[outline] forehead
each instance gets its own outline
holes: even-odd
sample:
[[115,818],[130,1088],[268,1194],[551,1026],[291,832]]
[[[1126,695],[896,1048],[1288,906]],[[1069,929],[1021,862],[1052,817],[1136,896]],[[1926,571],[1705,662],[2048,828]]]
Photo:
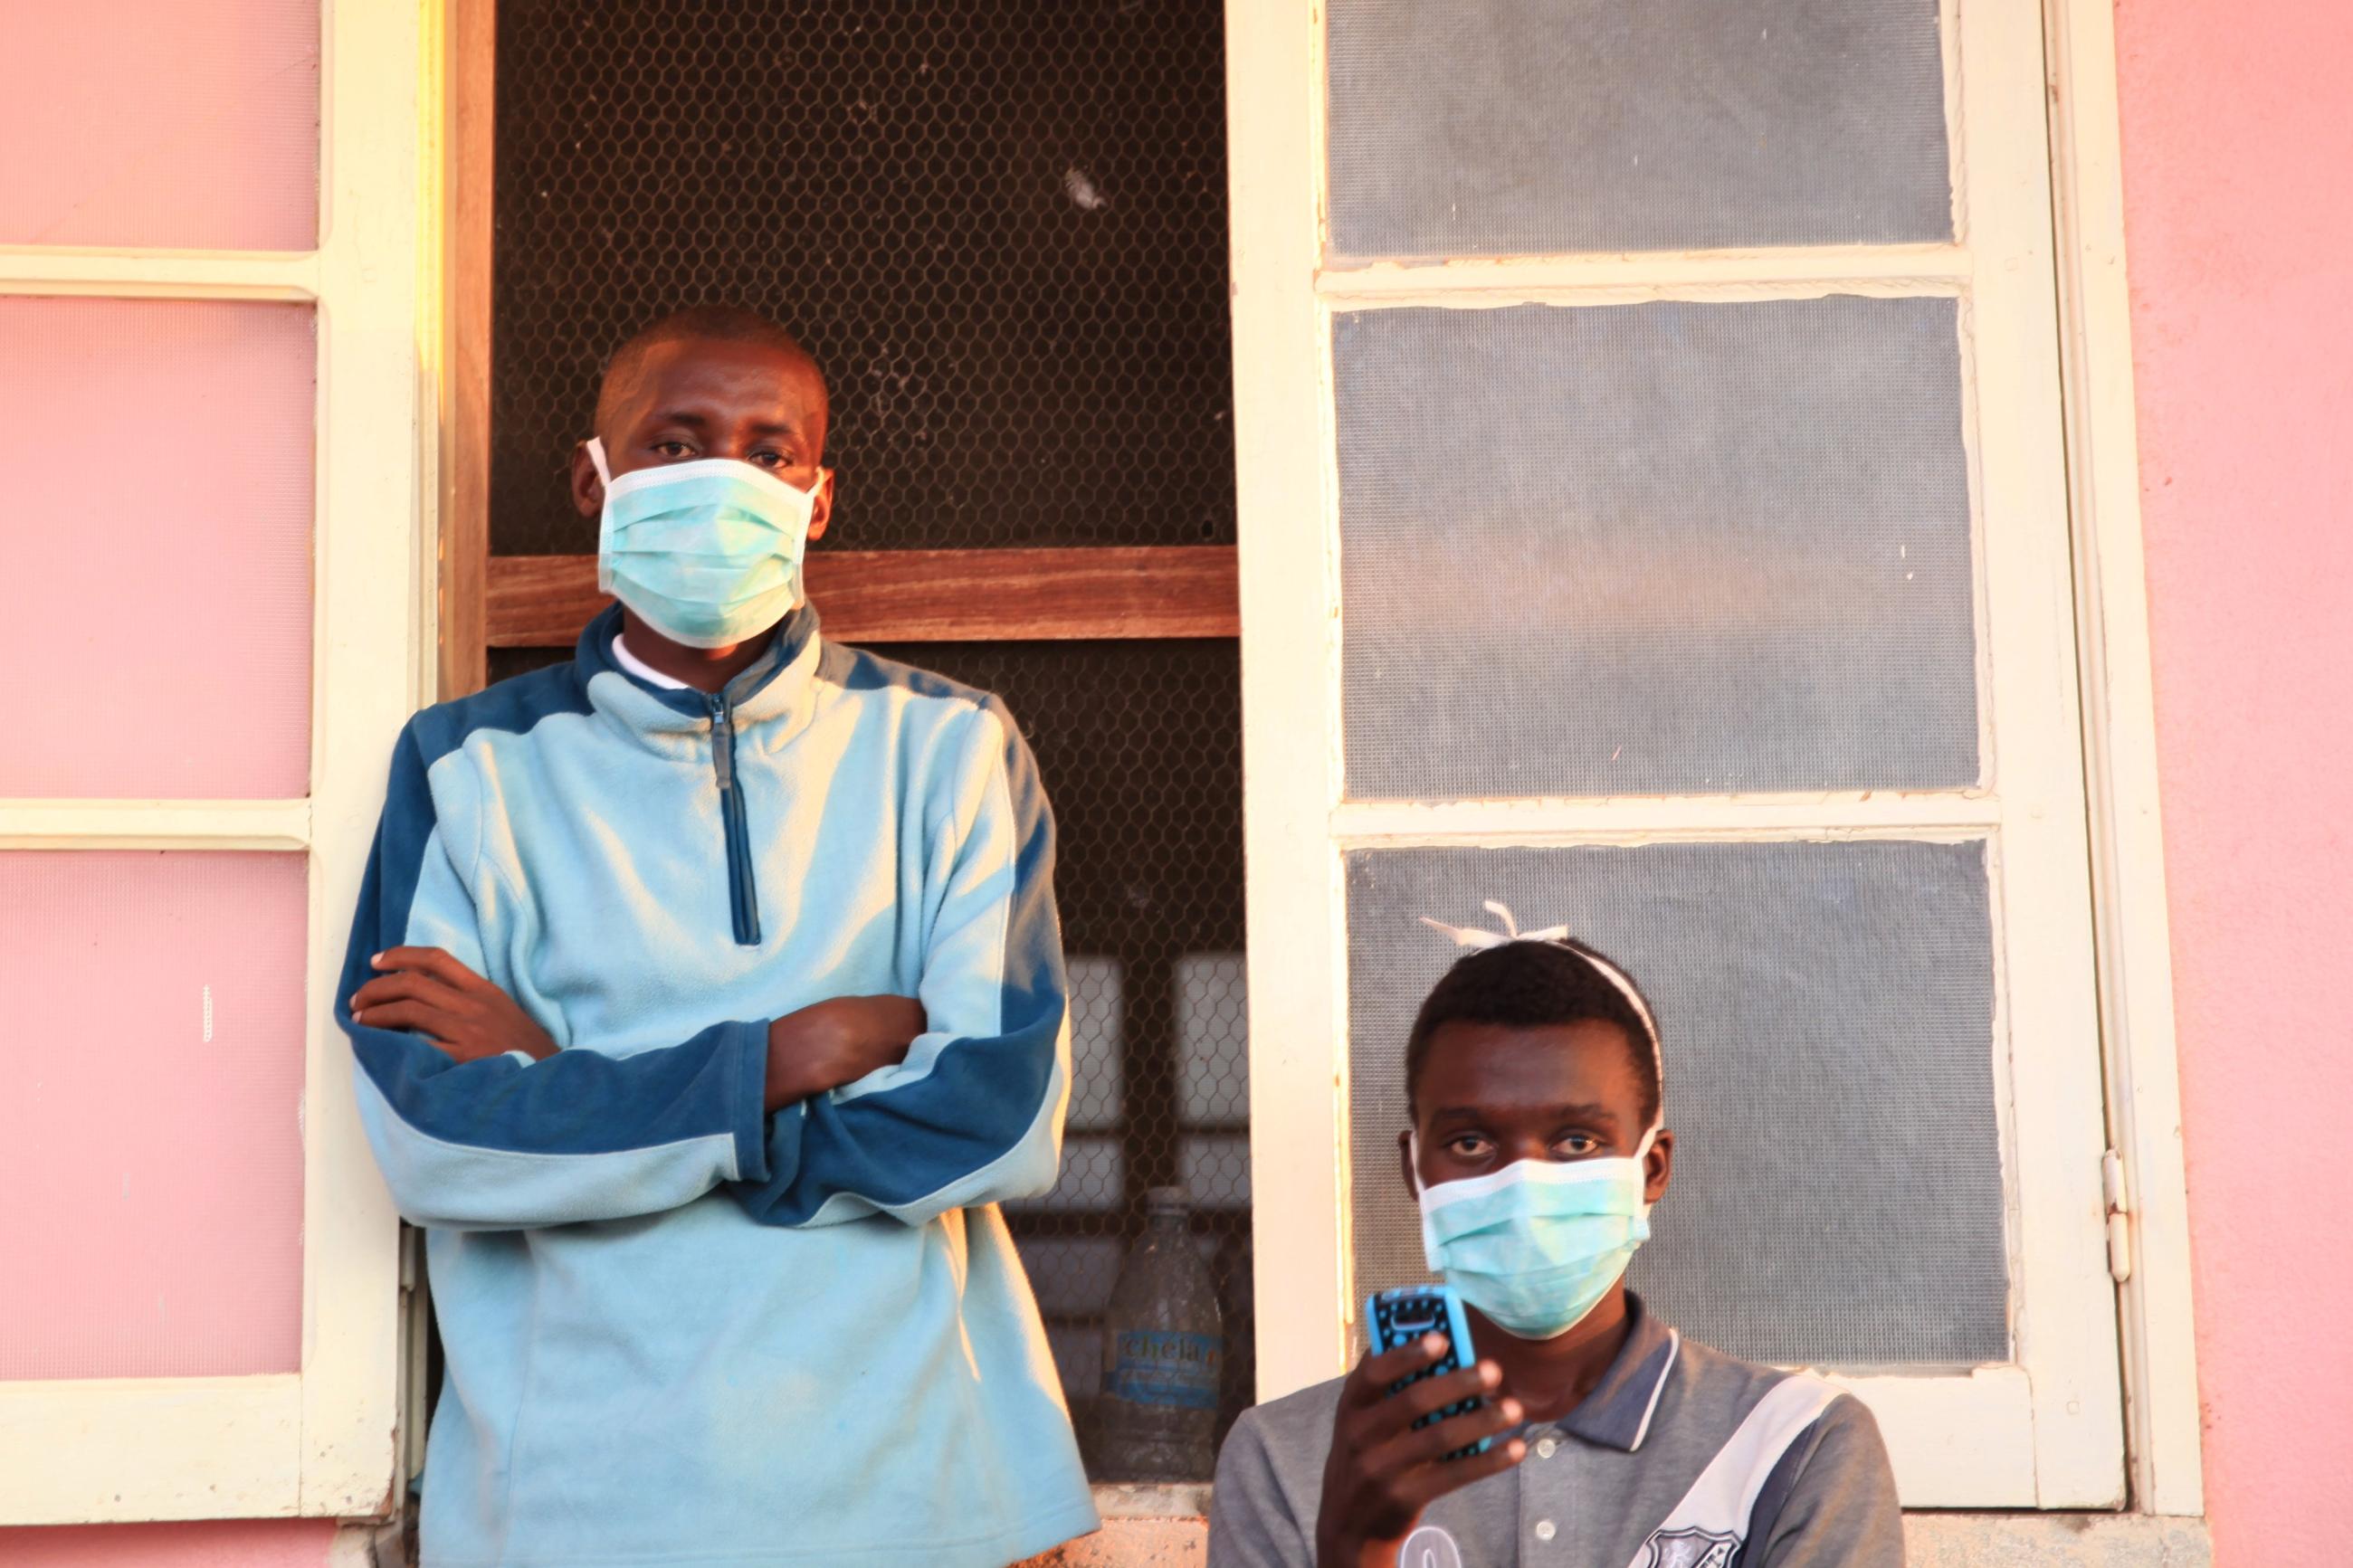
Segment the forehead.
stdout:
[[1492,1107],[1502,1112],[1577,1103],[1613,1108],[1631,1122],[1641,1116],[1642,1084],[1633,1060],[1634,1046],[1624,1030],[1612,1022],[1589,1019],[1567,1024],[1524,1026],[1451,1021],[1432,1034],[1415,1096],[1419,1107]]
[[797,427],[823,423],[825,398],[820,379],[806,360],[765,343],[703,338],[686,338],[654,344],[646,353],[621,400],[624,417],[632,421],[675,413],[690,413],[717,424],[764,423]]

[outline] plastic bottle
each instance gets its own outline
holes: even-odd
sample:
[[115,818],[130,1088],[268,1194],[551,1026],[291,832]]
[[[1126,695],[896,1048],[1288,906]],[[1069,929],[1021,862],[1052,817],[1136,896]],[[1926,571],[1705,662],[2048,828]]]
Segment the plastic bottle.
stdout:
[[1094,1477],[1103,1480],[1208,1480],[1214,1468],[1213,1438],[1225,1350],[1220,1308],[1209,1272],[1189,1230],[1189,1197],[1182,1187],[1151,1189],[1146,1230],[1128,1255],[1113,1292],[1106,1319],[1103,1392],[1095,1409]]

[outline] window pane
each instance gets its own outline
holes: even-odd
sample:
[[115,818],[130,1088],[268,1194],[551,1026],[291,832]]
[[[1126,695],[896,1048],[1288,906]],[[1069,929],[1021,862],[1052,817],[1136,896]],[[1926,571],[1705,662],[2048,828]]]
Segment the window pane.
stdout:
[[0,575],[0,663],[19,677],[0,684],[0,797],[301,797],[309,781],[315,323],[309,307],[274,303],[0,298],[0,467],[10,483],[0,533],[10,568]]
[[1997,1362],[2009,1355],[2004,1212],[1993,1081],[1993,993],[1987,878],[1981,844],[1871,841],[1536,849],[1419,849],[1356,853],[1348,860],[1355,1251],[1359,1293],[1425,1277],[1415,1204],[1398,1177],[1395,1139],[1405,1124],[1402,1049],[1419,1004],[1460,952],[1416,917],[1488,927],[1481,900],[1502,899],[1528,928],[1561,923],[1629,967],[1652,1001],[1665,1038],[1667,1124],[1677,1133],[1672,1189],[1653,1213],[1654,1240],[1637,1256],[1631,1279],[1670,1321],[1702,1340],[1747,1358],[1841,1366]]
[[7,1020],[7,1048],[0,1053],[0,1237],[16,1331],[0,1338],[0,1380],[241,1374],[295,1371],[300,1364],[303,1191],[306,864],[301,855],[216,853],[0,852],[0,1016]]
[[1832,298],[1772,302],[1360,311],[1335,321],[1347,783],[1351,796],[1392,798],[1947,786],[1976,783],[1978,769],[1972,550],[1954,300]]
[[11,5],[0,59],[0,244],[306,251],[316,244],[319,187],[321,29],[319,0],[210,0],[203,5],[84,0],[78,4]]
[[1950,182],[1936,0],[1557,0],[1534,5],[1509,0],[1335,0],[1329,18],[1331,228],[1335,250],[1352,257],[1433,257],[1939,240],[1952,236]]

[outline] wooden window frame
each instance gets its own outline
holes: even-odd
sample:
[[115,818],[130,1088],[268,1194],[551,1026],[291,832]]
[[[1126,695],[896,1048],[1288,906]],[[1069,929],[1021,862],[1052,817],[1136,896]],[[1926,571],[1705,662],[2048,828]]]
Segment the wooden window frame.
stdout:
[[[2070,977],[2023,942],[2000,952],[2005,994],[2063,998],[2063,1017],[2036,1010],[2037,1034],[2096,1050],[2000,1050],[2010,1245],[2046,1321],[2020,1324],[2021,1362],[1951,1379],[1933,1399],[1910,1377],[1847,1378],[1888,1427],[1906,1502],[1915,1506],[2117,1507],[2119,1470],[2142,1510],[2197,1512],[2198,1464],[2181,1178],[2123,285],[2112,23],[2095,0],[1989,0],[1942,8],[1969,69],[1947,68],[1959,199],[1979,209],[1955,245],[1517,258],[1335,268],[1324,254],[1322,22],[1311,0],[1228,5],[1245,710],[1250,930],[1261,935],[1251,950],[1252,1126],[1261,1396],[1273,1396],[1344,1369],[1349,1311],[1345,933],[1340,851],[1372,845],[1590,842],[1672,837],[1733,841],[1873,832],[1906,837],[1971,836],[1998,826],[1996,899],[2017,910],[2021,872],[2083,914],[2052,947],[2093,961]],[[2021,584],[1982,581],[2011,652],[1984,672],[1987,706],[2011,737],[2024,721],[2054,761],[2080,747],[2082,780],[2066,791],[2060,765],[2013,811],[1989,791],[1629,801],[1479,801],[1430,806],[1346,802],[1339,785],[1336,496],[1328,323],[1335,308],[1938,293],[2010,302],[2039,289],[2042,302],[2000,315],[2016,342],[1973,367],[1976,405],[2001,409],[2009,430],[1970,429],[1978,511],[2042,520],[2022,544],[2013,526],[1991,571],[2073,584],[2075,615],[2040,616],[2041,669],[2017,657]],[[2128,1250],[2118,1375],[2113,1289],[2083,1215],[2104,1203],[2097,1165],[2102,1126],[2114,1126],[2129,1198],[2110,1229]],[[2050,1344],[2051,1293],[2065,1298],[2069,1329]],[[2017,109],[2054,93],[2053,126]],[[2080,686],[2050,679],[2052,658],[2080,666]]]
[[396,1215],[366,1146],[351,1087],[351,1055],[330,1016],[394,736],[426,691],[429,650],[430,446],[420,420],[434,365],[417,327],[435,312],[437,279],[421,246],[434,226],[439,16],[435,7],[323,0],[320,232],[315,250],[272,254],[121,247],[0,247],[0,295],[298,301],[315,310],[318,331],[311,790],[299,800],[0,800],[0,849],[296,851],[307,855],[309,918],[304,1044],[304,1224],[300,1370],[249,1376],[31,1381],[0,1384],[0,1524],[282,1516],[361,1517],[393,1511],[398,1408],[400,1280]]

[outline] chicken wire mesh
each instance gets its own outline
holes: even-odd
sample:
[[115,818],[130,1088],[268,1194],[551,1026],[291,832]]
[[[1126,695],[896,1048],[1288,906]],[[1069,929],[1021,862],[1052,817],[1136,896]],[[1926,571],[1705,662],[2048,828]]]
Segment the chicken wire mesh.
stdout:
[[543,0],[504,0],[498,5],[491,490],[492,549],[505,554],[593,550],[594,531],[571,511],[560,475],[586,423],[602,360],[634,330],[672,307],[706,301],[749,305],[796,329],[830,376],[844,548],[1231,543],[1234,523],[1229,349],[1222,28],[1220,0],[1000,0],[987,5],[870,0],[628,0],[590,7]]

